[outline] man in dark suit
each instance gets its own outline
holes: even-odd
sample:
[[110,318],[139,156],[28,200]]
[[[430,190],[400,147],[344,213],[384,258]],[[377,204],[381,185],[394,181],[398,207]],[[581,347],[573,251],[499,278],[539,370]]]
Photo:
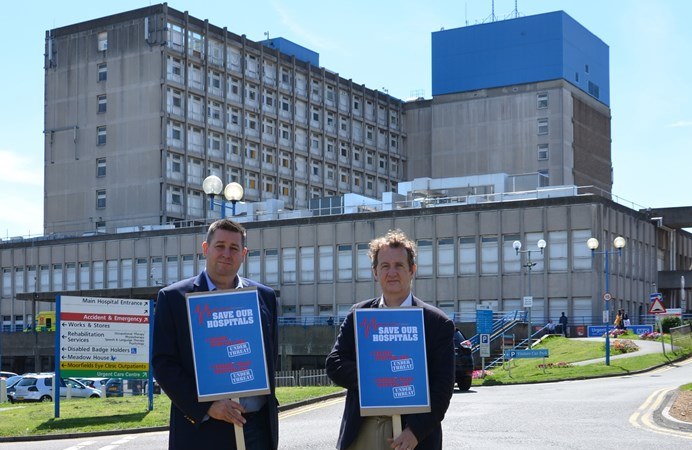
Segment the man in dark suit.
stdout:
[[[246,230],[239,224],[226,218],[213,223],[209,228],[206,239],[202,246],[206,261],[206,268],[198,276],[175,283],[159,291],[155,313],[152,364],[155,378],[171,401],[169,449],[185,449],[236,448],[234,425],[242,426],[247,449],[276,450],[278,446],[278,406],[275,394],[274,372],[278,356],[277,311],[277,300],[273,290],[256,282],[238,276],[238,271],[246,256]],[[198,402],[197,391],[185,297],[185,293],[242,288],[250,286],[257,286],[271,394],[267,395],[241,398],[239,403],[228,399],[211,402]]]
[[[348,389],[337,447],[341,450],[378,450],[382,449],[409,450],[442,450],[442,434],[441,423],[448,408],[453,391],[454,381],[454,324],[443,312],[412,295],[411,284],[416,271],[415,256],[415,244],[398,229],[370,242],[370,255],[374,275],[382,289],[382,297],[364,301],[355,305],[342,324],[335,344],[326,361],[327,374],[335,383]],[[354,320],[354,309],[367,308],[412,307],[423,307],[431,412],[402,416],[402,434],[392,437],[392,423],[390,417],[361,417],[360,413],[356,359]]]

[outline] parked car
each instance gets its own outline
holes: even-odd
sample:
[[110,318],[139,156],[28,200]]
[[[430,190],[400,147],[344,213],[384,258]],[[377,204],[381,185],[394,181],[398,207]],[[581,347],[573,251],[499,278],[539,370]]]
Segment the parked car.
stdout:
[[472,351],[472,344],[466,338],[460,330],[456,328],[454,337],[455,357],[455,381],[458,387],[462,391],[468,391],[471,387],[475,365],[475,362]]
[[106,397],[123,397],[123,378],[109,378],[106,383]]
[[[34,374],[23,376],[21,380],[14,385],[14,392],[8,394],[9,399],[12,403],[20,401],[53,401],[53,374]],[[71,387],[71,396],[75,398],[100,398],[102,395],[99,390],[91,388],[72,378],[60,378],[60,397],[67,397],[68,387]]]
[[[106,397],[122,397],[125,392],[130,393],[133,395],[143,395],[145,392],[145,388],[147,381],[142,379],[127,379],[123,380],[122,378],[110,378],[106,383]],[[154,390],[155,393],[161,393],[157,383],[155,383]]]
[[5,379],[9,378],[13,376],[17,376],[18,374],[13,372],[5,371],[0,371],[0,379]]
[[77,378],[77,380],[91,388],[97,389],[100,391],[102,386],[106,386],[106,384],[109,378],[90,377],[86,378]]

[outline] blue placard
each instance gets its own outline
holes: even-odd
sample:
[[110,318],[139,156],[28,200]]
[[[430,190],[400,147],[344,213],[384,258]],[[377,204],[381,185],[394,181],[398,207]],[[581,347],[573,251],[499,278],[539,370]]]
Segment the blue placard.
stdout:
[[360,406],[362,416],[422,413],[430,412],[430,402],[425,341],[425,333],[422,308],[390,308],[386,309],[359,309],[354,311],[354,318]]
[[530,350],[504,350],[504,357],[508,359],[517,358],[534,358],[549,357],[549,349],[532,349]]
[[[653,325],[631,325],[627,327],[627,330],[639,335],[653,332]],[[587,337],[601,337],[605,334],[606,330],[606,326],[587,326]],[[609,326],[609,332],[615,329],[613,326]]]
[[270,390],[265,354],[258,295],[256,287],[244,289],[186,294],[187,307],[197,386],[197,393],[200,401],[206,401],[268,394]]

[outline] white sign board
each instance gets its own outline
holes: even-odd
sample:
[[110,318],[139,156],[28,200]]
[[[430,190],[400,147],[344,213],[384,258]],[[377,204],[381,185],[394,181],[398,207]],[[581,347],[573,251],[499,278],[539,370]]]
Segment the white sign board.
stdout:
[[55,351],[62,377],[93,377],[136,378],[143,379],[148,377],[150,353],[150,323],[152,315],[150,300],[64,296],[59,296],[56,320],[59,344]]
[[524,296],[523,299],[523,307],[528,307],[528,308],[532,307],[533,297],[531,296]]

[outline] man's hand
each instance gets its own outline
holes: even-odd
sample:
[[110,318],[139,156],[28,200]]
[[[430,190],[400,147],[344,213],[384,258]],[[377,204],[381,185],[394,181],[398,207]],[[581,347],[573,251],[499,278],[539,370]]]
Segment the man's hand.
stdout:
[[400,435],[394,438],[389,438],[387,439],[390,444],[391,448],[395,450],[412,450],[416,447],[418,443],[417,439],[410,429],[407,426]]
[[208,415],[213,418],[219,420],[234,424],[234,425],[243,426],[246,422],[245,418],[242,415],[244,408],[239,403],[229,399],[214,401],[208,411]]

